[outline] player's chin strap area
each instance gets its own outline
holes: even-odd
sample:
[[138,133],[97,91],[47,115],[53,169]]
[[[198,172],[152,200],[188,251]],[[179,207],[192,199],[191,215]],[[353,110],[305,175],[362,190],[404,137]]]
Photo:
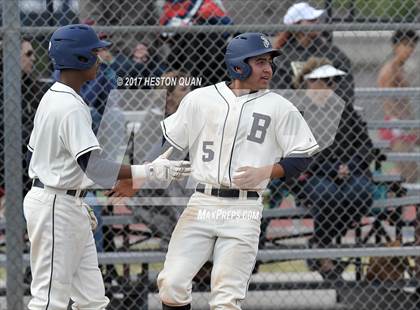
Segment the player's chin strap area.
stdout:
[[196,191],[209,195],[218,197],[227,198],[253,199],[257,199],[260,197],[257,191],[245,191],[237,189],[225,188],[219,188],[208,184],[198,183],[196,187]]
[[191,309],[191,305],[190,304],[182,306],[172,307],[174,306],[168,306],[164,304],[162,304],[162,309],[165,310],[189,310]]

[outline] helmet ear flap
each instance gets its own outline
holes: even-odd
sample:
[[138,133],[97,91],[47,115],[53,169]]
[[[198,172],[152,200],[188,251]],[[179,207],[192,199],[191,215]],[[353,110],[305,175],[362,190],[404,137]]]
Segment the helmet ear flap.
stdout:
[[251,74],[252,73],[252,69],[250,65],[245,61],[247,60],[243,60],[242,63],[243,63],[242,70],[244,72],[242,72],[240,80],[244,80],[248,78]]
[[[244,80],[250,76],[252,71],[252,70],[248,63],[244,60],[240,59],[241,60],[231,61],[229,67],[229,72],[232,79],[235,79]],[[240,68],[242,72],[238,72],[235,68]]]
[[242,73],[234,69],[239,68],[243,69],[240,62],[235,60],[236,59],[233,59],[226,62],[228,68],[229,76],[233,79],[239,79]]

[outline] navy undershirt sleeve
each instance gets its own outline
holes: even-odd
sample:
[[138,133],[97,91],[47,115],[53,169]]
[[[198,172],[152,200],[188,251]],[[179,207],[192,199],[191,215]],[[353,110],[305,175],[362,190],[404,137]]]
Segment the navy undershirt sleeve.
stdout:
[[291,157],[289,158],[285,158],[279,161],[278,164],[280,164],[285,172],[285,177],[284,175],[285,180],[289,180],[298,176],[307,169],[311,161],[311,158]]
[[26,158],[25,156],[26,163],[26,167],[29,167],[32,156],[32,152],[28,149],[26,153]]
[[77,158],[77,162],[81,168],[91,180],[105,188],[112,188],[116,182],[117,178],[121,165],[121,164],[115,162],[107,159],[102,156],[97,150],[94,150],[81,155]]

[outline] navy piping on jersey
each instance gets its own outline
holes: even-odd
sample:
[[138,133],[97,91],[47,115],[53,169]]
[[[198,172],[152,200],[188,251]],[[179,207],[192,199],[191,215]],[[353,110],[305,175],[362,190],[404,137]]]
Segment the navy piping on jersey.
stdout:
[[54,195],[53,205],[52,210],[52,246],[51,265],[51,270],[49,283],[47,300],[46,310],[48,310],[48,309],[50,302],[50,298],[52,283],[53,271],[54,253],[54,246],[55,238],[54,234],[55,224],[54,220],[55,208],[56,195]]
[[317,143],[313,145],[312,146],[302,150],[298,150],[293,152],[290,154],[289,154],[288,158],[289,157],[294,154],[300,154],[305,153],[315,147],[318,146],[318,143]]
[[96,149],[100,148],[100,145],[93,145],[95,146],[91,146],[83,150],[78,152],[75,156],[76,160],[77,160],[79,156],[84,154],[85,153],[94,149]]
[[32,151],[28,149],[28,150],[25,155],[25,159],[27,167],[31,166],[30,165],[30,162],[32,157],[33,151]]
[[34,149],[28,144],[27,147],[32,153]]
[[229,115],[230,107],[228,102],[222,94],[221,94],[216,85],[214,85],[214,86],[219,94],[227,104],[227,110],[224,123],[223,125],[221,142],[220,145],[219,153],[218,172],[218,183],[221,184],[220,177],[220,165],[221,161],[222,149],[224,134],[226,124],[228,115]]
[[49,89],[54,92],[61,93],[69,94],[75,98],[76,100],[80,102],[84,105],[86,105],[86,103],[82,101],[78,98],[73,93],[65,91],[60,91],[52,89],[52,87]]
[[166,127],[164,121],[162,121],[163,133],[164,137],[172,144],[180,150],[182,151],[186,149],[183,148],[179,145],[172,139],[167,135],[166,131]]
[[232,185],[231,176],[231,166],[233,155],[234,149],[236,144],[236,140],[240,122],[242,116],[244,105],[254,100],[262,97],[271,92],[266,92],[260,96],[253,98],[243,103],[241,108],[240,115],[238,121],[234,138],[232,146],[230,158],[229,163],[228,173],[229,177],[230,185]]

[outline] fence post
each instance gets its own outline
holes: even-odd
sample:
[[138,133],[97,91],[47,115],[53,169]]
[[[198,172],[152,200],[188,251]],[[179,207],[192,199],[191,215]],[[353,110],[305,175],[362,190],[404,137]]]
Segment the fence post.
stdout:
[[22,255],[24,246],[23,241],[24,224],[22,213],[22,187],[22,158],[21,81],[20,56],[21,45],[20,38],[20,24],[19,1],[3,1],[2,19],[4,32],[3,35],[3,86],[4,96],[3,100],[4,108],[4,140],[5,164],[6,209],[5,212],[6,220],[6,238],[7,276],[6,281],[7,309],[24,310],[23,299],[24,294],[23,281],[23,274],[24,268]]

